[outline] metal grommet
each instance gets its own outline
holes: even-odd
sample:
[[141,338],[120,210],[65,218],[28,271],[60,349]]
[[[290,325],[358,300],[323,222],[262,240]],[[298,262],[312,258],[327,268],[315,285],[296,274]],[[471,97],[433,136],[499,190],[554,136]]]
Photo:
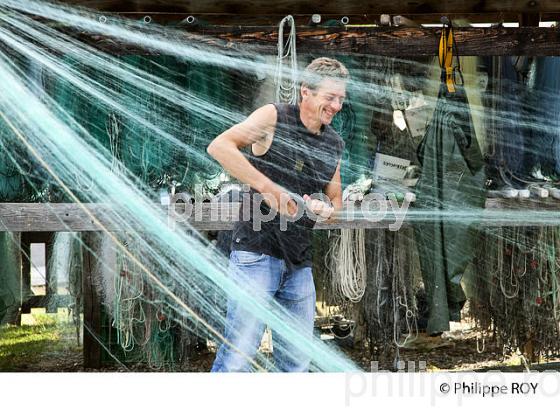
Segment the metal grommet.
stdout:
[[193,16],[191,15],[186,18],[186,22],[189,24],[194,24],[196,22],[196,18]]
[[349,17],[345,16],[343,16],[340,21],[343,25],[347,25],[349,22]]
[[98,21],[101,23],[106,23],[107,21],[107,17],[103,15],[99,17]]
[[147,15],[145,17],[144,15],[143,22],[147,24],[151,23],[152,19],[151,16]]

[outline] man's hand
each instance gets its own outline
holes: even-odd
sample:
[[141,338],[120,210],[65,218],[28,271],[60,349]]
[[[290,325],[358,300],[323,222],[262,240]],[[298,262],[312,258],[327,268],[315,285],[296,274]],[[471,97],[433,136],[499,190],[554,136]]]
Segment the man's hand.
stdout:
[[264,200],[268,206],[274,209],[283,215],[292,217],[296,215],[298,211],[298,206],[295,200],[291,198],[290,194],[286,191],[277,185],[271,182],[265,191],[261,192]]
[[334,211],[334,208],[325,202],[317,199],[312,199],[309,195],[305,194],[303,198],[306,204],[307,209],[311,210],[315,215],[319,216],[322,220],[326,220],[330,218]]

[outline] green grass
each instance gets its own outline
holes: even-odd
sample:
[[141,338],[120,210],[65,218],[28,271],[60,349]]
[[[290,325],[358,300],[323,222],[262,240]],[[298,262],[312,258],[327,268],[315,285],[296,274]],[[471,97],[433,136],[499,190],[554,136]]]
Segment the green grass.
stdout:
[[39,309],[34,310],[31,314],[22,316],[22,326],[9,325],[0,327],[0,371],[20,371],[65,370],[68,366],[68,360],[79,355],[81,348],[77,342],[76,331],[75,327],[65,312],[61,310],[56,314],[41,313]]

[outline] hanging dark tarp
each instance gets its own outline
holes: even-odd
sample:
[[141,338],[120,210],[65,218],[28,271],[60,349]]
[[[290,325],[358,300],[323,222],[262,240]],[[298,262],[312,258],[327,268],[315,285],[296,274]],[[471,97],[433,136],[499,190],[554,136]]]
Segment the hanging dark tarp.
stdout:
[[[42,199],[44,186],[44,173],[39,164],[35,162],[27,149],[17,136],[15,129],[19,130],[17,122],[13,119],[1,117],[0,122],[0,150],[3,154],[0,158],[0,202],[34,202]],[[29,61],[25,60],[14,54],[8,53],[21,71],[27,75],[27,85],[35,92],[41,75]]]
[[21,255],[19,251],[21,235],[18,233],[0,232],[0,325],[7,323],[13,323],[17,318],[22,300],[21,277]]
[[443,67],[441,84],[435,111],[424,138],[420,144],[418,153],[422,168],[422,173],[417,185],[417,197],[416,206],[431,211],[432,218],[428,221],[415,224],[415,235],[419,251],[421,268],[429,309],[429,314],[426,331],[430,334],[435,334],[449,330],[449,321],[460,321],[460,312],[466,299],[461,286],[462,276],[472,259],[475,236],[471,221],[463,220],[459,222],[443,218],[441,211],[450,211],[454,215],[482,208],[484,204],[485,194],[484,190],[485,176],[482,156],[475,133],[465,89],[454,80],[461,74],[458,70],[445,70],[445,66],[451,68],[452,31],[445,34],[442,33],[443,53],[440,57],[440,63]]
[[531,78],[531,95],[528,106],[530,123],[532,124],[530,141],[528,141],[527,166],[533,172],[540,170],[543,175],[557,181],[560,177],[560,57],[541,57],[536,59]]
[[527,179],[524,167],[524,158],[526,154],[526,138],[527,130],[522,126],[524,111],[525,87],[523,81],[523,69],[526,59],[520,57],[503,56],[492,58],[490,65],[491,66],[490,97],[488,103],[492,108],[491,125],[493,149],[490,149],[490,173],[496,175],[492,178],[496,184],[492,188],[500,188],[504,184],[511,185],[517,188],[525,188],[526,184],[521,181]]
[[[52,72],[46,72],[46,89],[59,107],[62,112],[54,111],[60,120],[64,121],[83,141],[92,144],[91,140],[85,136],[87,132],[101,146],[95,146],[96,151],[109,159],[112,145],[110,133],[111,129],[109,120],[112,110],[96,98],[80,89],[76,84],[65,78]],[[98,90],[107,94],[108,98],[115,100],[118,88],[114,81],[113,82],[100,70],[94,69],[82,63],[72,55],[66,55],[60,58],[60,63],[64,65],[64,68],[95,83]],[[75,172],[72,188],[80,200],[87,201],[87,194],[92,188],[92,180],[82,173]],[[50,181],[51,185],[50,202],[71,202],[71,198],[67,196],[64,188],[59,186],[55,181]],[[112,90],[110,94],[105,90]]]
[[[176,152],[173,141],[165,138],[130,116],[122,116],[121,121],[122,130],[116,135],[119,142],[119,155],[126,168],[151,188],[167,187],[170,173],[174,173],[173,178],[183,175],[186,171],[185,167],[189,162],[174,163],[173,159]],[[143,90],[128,86],[123,86],[120,97],[127,108],[135,115],[158,127],[161,131],[178,138],[178,130],[185,130],[185,112],[175,105],[158,95],[155,90]],[[137,68],[150,75],[176,84],[180,87],[184,87],[184,77],[181,73],[185,68],[184,64],[180,64],[174,57],[166,56],[151,56],[130,55],[122,57],[123,61],[133,67]]]

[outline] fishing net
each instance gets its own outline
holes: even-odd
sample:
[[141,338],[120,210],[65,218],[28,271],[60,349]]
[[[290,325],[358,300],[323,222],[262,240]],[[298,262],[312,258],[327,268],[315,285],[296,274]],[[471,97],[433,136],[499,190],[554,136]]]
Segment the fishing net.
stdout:
[[[558,355],[558,232],[554,222],[558,217],[559,142],[557,136],[558,65],[556,57],[519,61],[514,57],[479,58],[462,56],[450,80],[432,58],[397,58],[357,55],[333,55],[350,70],[344,105],[331,124],[346,143],[341,165],[344,200],[364,207],[368,201],[384,205],[391,223],[374,226],[346,209],[335,216],[344,228],[315,231],[313,265],[318,302],[314,337],[308,337],[278,301],[265,299],[231,277],[229,227],[204,219],[201,233],[187,224],[171,224],[166,206],[175,194],[183,193],[186,205],[222,198],[224,203],[234,202],[232,187],[241,188],[205,151],[212,140],[262,105],[293,96],[293,84],[286,81],[318,55],[298,53],[284,72],[277,56],[256,46],[225,47],[219,39],[166,27],[116,18],[102,22],[93,11],[41,2],[0,0],[0,149],[0,202],[43,202],[46,210],[60,202],[76,205],[98,231],[93,241],[89,233],[57,232],[48,269],[67,278],[71,315],[78,329],[101,345],[107,357],[126,366],[141,362],[156,370],[189,369],[199,350],[231,344],[225,336],[227,303],[236,302],[246,311],[245,319],[256,318],[272,330],[272,343],[265,338],[254,357],[247,358],[251,371],[276,370],[275,352],[296,358],[301,351],[310,358],[312,371],[357,370],[365,365],[338,347],[360,349],[367,361],[389,357],[397,359],[421,333],[440,334],[461,325],[510,352],[519,349],[538,358]],[[18,234],[3,233],[0,243],[0,321],[12,321],[23,303]],[[82,324],[83,282],[90,280],[99,299],[100,331]],[[94,45],[76,32],[109,38],[127,45],[124,53],[107,41]],[[83,203],[111,207],[99,220]],[[293,141],[280,135],[277,144],[298,150]],[[59,218],[71,232],[70,213]],[[284,157],[270,167],[287,168]],[[527,202],[518,201],[528,191]]]

